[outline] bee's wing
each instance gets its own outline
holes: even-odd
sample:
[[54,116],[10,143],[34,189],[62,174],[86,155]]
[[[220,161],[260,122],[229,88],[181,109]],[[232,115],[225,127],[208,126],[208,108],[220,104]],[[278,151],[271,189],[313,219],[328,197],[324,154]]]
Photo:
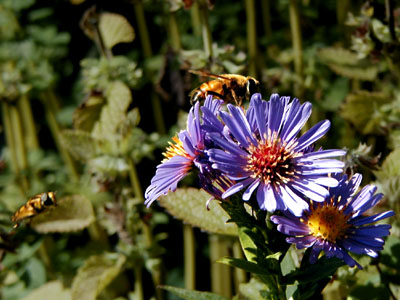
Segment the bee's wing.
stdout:
[[214,78],[219,79],[227,80],[231,80],[233,79],[225,76],[224,76],[216,74],[211,73],[206,71],[203,71],[189,70],[190,73],[195,74],[199,76]]

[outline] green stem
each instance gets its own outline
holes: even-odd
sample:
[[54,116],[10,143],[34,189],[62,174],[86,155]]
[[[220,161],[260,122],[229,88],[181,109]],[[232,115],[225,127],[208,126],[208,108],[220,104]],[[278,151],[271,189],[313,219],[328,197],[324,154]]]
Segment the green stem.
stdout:
[[27,95],[22,95],[18,102],[18,108],[22,117],[23,126],[24,130],[26,133],[26,139],[25,137],[27,148],[31,150],[37,150],[39,149],[39,145],[37,133],[35,124],[30,103],[28,98]]
[[270,0],[262,0],[261,3],[262,15],[264,27],[265,34],[268,40],[272,37],[271,15],[270,6]]
[[176,18],[176,13],[174,12],[170,12],[169,17],[169,29],[171,41],[172,48],[176,51],[180,50],[181,48],[181,42],[179,32],[178,24]]
[[78,172],[74,161],[62,143],[62,136],[60,128],[58,123],[56,117],[52,103],[51,96],[51,92],[46,92],[41,95],[42,101],[45,107],[45,113],[48,124],[51,131],[57,148],[63,160],[66,165],[70,175],[71,179],[76,182],[79,178]]
[[[144,202],[143,192],[138,175],[135,164],[132,158],[128,158],[129,171],[129,175],[132,186],[135,196],[143,202]],[[157,299],[159,300],[163,299],[163,294],[162,290],[157,288],[157,286],[161,285],[162,281],[162,275],[161,266],[159,266],[151,273],[152,277],[155,288]],[[150,226],[146,222],[142,222],[142,228],[146,246],[150,248],[153,244],[153,237],[152,232]]]
[[3,124],[5,129],[6,140],[8,147],[10,155],[11,161],[11,169],[17,174],[19,173],[19,169],[18,160],[16,153],[16,148],[15,141],[13,135],[11,119],[10,115],[9,104],[8,104],[4,101],[2,101],[2,102]]
[[301,33],[299,12],[298,5],[298,0],[290,0],[289,5],[289,11],[291,31],[292,38],[292,42],[294,57],[294,61],[295,71],[299,81],[299,83],[295,85],[295,94],[300,98],[302,97],[303,89],[302,79],[303,77],[303,68],[302,45],[302,40]]
[[193,229],[191,225],[183,224],[184,246],[184,270],[185,284],[185,288],[189,290],[195,290],[195,272],[196,266],[195,261],[195,239]]
[[201,24],[201,19],[199,11],[199,5],[197,1],[194,1],[192,6],[190,10],[193,30],[194,35],[198,37],[201,36],[202,31]]
[[255,8],[255,4],[254,0],[245,0],[246,16],[247,41],[249,61],[249,70],[248,72],[250,76],[257,77],[257,69],[256,65],[257,61],[257,42],[256,21]]
[[[144,12],[143,5],[141,1],[133,1],[133,3],[137,24],[143,52],[145,58],[148,59],[152,57],[152,51],[149,34],[145,18]],[[161,134],[166,134],[166,129],[164,119],[162,111],[162,106],[159,97],[153,92],[151,96],[151,100],[153,109],[153,116],[155,121],[157,132]]]
[[140,264],[136,264],[134,269],[135,275],[134,292],[135,290],[135,299],[139,300],[143,300],[144,299],[143,288],[142,271],[142,267]]
[[212,38],[208,17],[208,5],[206,1],[202,1],[200,2],[199,3],[199,12],[201,23],[203,41],[204,49],[206,55],[210,60],[213,56],[212,39]]
[[[18,164],[18,170],[22,172],[27,171],[28,167],[28,162],[25,141],[23,131],[21,118],[18,110],[16,106],[10,104],[9,109],[12,128],[12,133],[14,138],[16,155]],[[20,173],[21,185],[23,189],[28,190],[29,186],[28,179],[27,181],[26,175]]]
[[386,12],[386,17],[388,22],[389,30],[391,37],[393,43],[398,43],[395,30],[395,26],[394,9],[393,1],[391,0],[385,0]]
[[133,1],[133,4],[135,12],[136,19],[138,27],[139,35],[141,42],[143,52],[145,57],[148,58],[152,56],[152,51],[149,34],[146,22],[145,17],[142,1]]
[[229,266],[217,263],[216,260],[229,255],[228,250],[228,246],[226,241],[224,241],[222,237],[215,235],[210,235],[209,239],[210,241],[210,249],[211,271],[211,291],[227,298],[231,298],[231,270]]

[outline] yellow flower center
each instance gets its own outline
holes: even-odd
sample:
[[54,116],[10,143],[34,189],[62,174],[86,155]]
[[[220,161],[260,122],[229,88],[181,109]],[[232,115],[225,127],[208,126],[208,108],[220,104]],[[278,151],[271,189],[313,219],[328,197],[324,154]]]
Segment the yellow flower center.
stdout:
[[169,143],[170,146],[166,148],[166,152],[163,153],[163,154],[165,158],[162,162],[163,163],[167,161],[173,157],[178,155],[181,156],[188,158],[190,158],[190,156],[185,150],[182,143],[177,136],[174,136],[172,139],[175,144],[171,143],[173,142],[169,142]]
[[330,242],[335,243],[337,239],[343,238],[345,236],[347,229],[352,226],[348,222],[351,215],[346,215],[343,213],[344,207],[341,209],[333,205],[333,198],[328,203],[328,201],[321,205],[317,205],[314,209],[314,205],[310,205],[311,209],[306,220],[301,220],[308,225],[310,232],[313,236],[322,238]]

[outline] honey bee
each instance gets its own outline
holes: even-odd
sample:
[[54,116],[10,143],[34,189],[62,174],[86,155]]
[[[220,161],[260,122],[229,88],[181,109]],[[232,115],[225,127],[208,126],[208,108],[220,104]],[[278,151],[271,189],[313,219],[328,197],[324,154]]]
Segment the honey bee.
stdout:
[[190,70],[189,72],[202,76],[213,78],[215,79],[204,83],[190,93],[191,105],[197,101],[203,100],[209,95],[215,96],[223,100],[227,103],[231,103],[233,102],[237,105],[241,105],[244,99],[249,99],[251,95],[258,91],[259,87],[259,81],[252,77],[235,74],[224,74],[218,75],[203,71],[196,71]]
[[41,193],[34,196],[29,199],[26,204],[25,204],[18,209],[11,218],[11,219],[14,224],[13,228],[17,228],[21,222],[26,219],[30,218],[44,211],[49,207],[56,205],[56,201],[55,192],[49,192],[45,193]]

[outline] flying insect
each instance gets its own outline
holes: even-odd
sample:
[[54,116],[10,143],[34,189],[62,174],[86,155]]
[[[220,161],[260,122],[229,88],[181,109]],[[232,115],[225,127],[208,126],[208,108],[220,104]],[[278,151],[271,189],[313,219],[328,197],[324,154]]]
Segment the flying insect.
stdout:
[[213,80],[203,83],[197,88],[190,93],[191,104],[205,99],[208,95],[212,95],[223,100],[226,103],[234,103],[240,106],[245,99],[250,99],[250,96],[258,91],[259,87],[259,81],[252,77],[235,74],[223,74],[219,75],[210,73],[205,71],[196,71],[190,70],[189,72],[200,76],[214,78]]
[[56,199],[55,192],[47,192],[45,193],[41,193],[36,195],[32,197],[22,206],[17,210],[11,218],[12,222],[16,224],[12,227],[17,228],[22,221],[29,218],[35,216],[44,211],[48,208],[56,205]]

